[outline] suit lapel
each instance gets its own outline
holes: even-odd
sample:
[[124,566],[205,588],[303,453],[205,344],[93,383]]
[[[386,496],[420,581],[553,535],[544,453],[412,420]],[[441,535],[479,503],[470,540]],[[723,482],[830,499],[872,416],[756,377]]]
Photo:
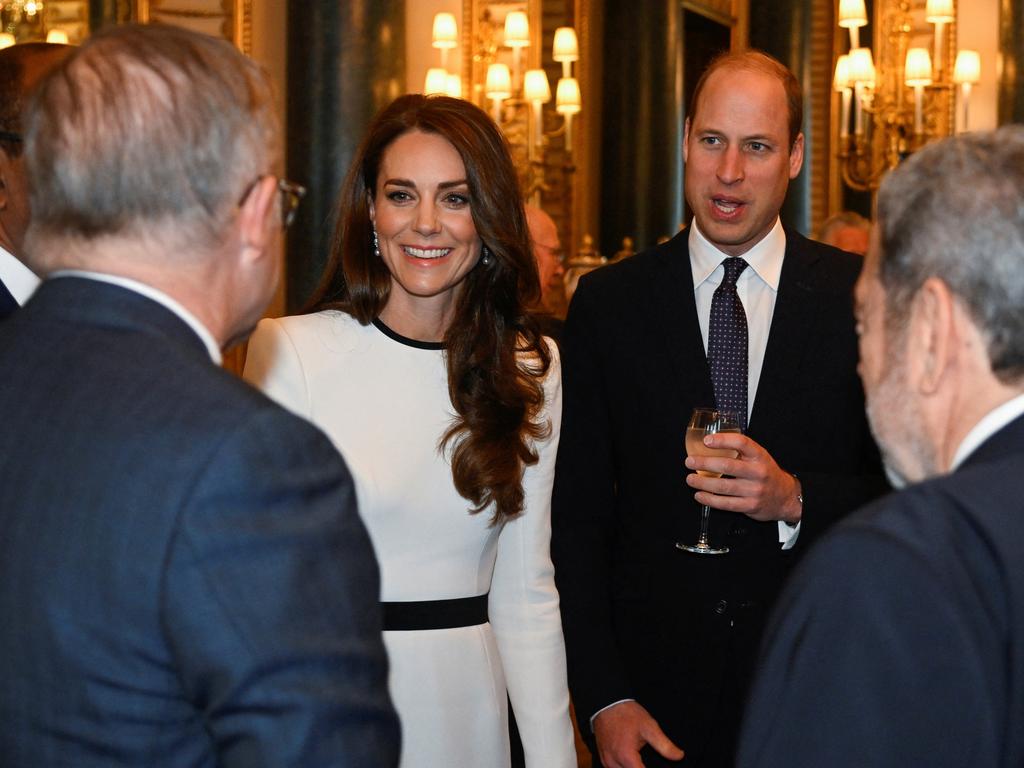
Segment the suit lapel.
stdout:
[[794,389],[800,375],[811,339],[816,330],[815,316],[820,312],[821,297],[814,289],[811,274],[814,263],[822,256],[810,253],[803,246],[803,237],[786,229],[786,249],[772,321],[750,422],[751,431],[759,426]]
[[656,326],[662,335],[661,344],[669,364],[674,396],[687,411],[700,403],[714,405],[714,398],[711,380],[696,310],[693,281],[688,250],[688,228],[679,233],[663,246],[658,256],[654,308],[657,317]]

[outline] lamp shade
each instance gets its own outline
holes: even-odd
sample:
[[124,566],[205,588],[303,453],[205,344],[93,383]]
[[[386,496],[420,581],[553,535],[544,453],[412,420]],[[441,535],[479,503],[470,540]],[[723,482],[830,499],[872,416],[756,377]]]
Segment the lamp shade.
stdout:
[[510,47],[528,47],[530,44],[529,29],[529,21],[526,13],[522,11],[510,11],[506,17],[504,30],[505,44]]
[[432,44],[434,48],[455,48],[458,44],[458,36],[456,19],[452,13],[442,12],[436,14],[433,21]]
[[833,85],[834,90],[840,92],[853,86],[853,82],[850,78],[850,58],[848,54],[840,55],[836,63]]
[[876,75],[871,50],[865,47],[860,47],[852,50],[849,55],[849,78],[852,82],[873,87]]
[[567,115],[578,114],[581,110],[581,95],[579,85],[576,78],[568,77],[559,78],[556,91],[556,109],[560,114]]
[[447,76],[447,85],[445,91],[448,96],[455,98],[462,98],[462,81],[460,75],[448,73]]
[[424,94],[446,94],[448,86],[448,74],[446,70],[442,68],[430,68],[427,72],[424,88]]
[[5,32],[0,33],[0,49],[2,49],[16,44],[16,40],[13,34]]
[[555,32],[553,44],[553,60],[559,62],[573,62],[579,59],[578,39],[575,31],[573,27],[558,27]]
[[868,23],[864,0],[840,0],[838,18],[839,16],[838,25],[843,28],[858,27],[864,26]]
[[976,51],[970,50],[960,50],[957,56],[954,69],[954,81],[957,85],[966,83],[975,84],[979,83],[981,78],[980,54]]
[[524,98],[528,101],[537,101],[543,103],[549,102],[551,98],[551,92],[549,82],[546,74],[543,69],[532,69],[526,71],[524,79]]
[[62,29],[58,29],[54,28],[49,30],[47,34],[46,41],[47,43],[62,44],[66,45],[69,41],[68,35],[66,31]]
[[927,0],[926,7],[926,21],[929,23],[950,23],[955,21],[954,5],[953,0]]
[[485,90],[486,96],[491,99],[508,99],[511,95],[511,74],[508,66],[501,63],[495,63],[488,66]]
[[907,52],[905,64],[905,82],[908,87],[925,86],[932,83],[932,70],[930,54],[926,48],[910,48]]

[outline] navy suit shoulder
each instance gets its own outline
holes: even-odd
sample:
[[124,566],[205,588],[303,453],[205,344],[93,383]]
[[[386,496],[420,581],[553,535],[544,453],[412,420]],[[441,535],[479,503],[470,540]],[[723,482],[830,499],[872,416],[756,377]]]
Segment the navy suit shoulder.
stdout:
[[0,326],[0,364],[7,373],[0,383],[0,529],[0,613],[21,618],[0,635],[0,751],[11,766],[389,766],[398,762],[398,725],[386,691],[387,665],[380,634],[377,567],[367,533],[357,515],[352,479],[325,435],[216,366],[193,331],[167,308],[122,288],[78,278],[47,280],[25,307]]
[[[1024,760],[1024,665],[1024,575],[1019,566],[1024,556],[1024,421],[1020,418],[984,443],[958,470],[879,500],[835,527],[806,558],[785,591],[766,636],[762,670],[751,697],[740,753],[740,765],[847,766],[863,765],[1020,766]],[[811,730],[801,724],[814,720]]]

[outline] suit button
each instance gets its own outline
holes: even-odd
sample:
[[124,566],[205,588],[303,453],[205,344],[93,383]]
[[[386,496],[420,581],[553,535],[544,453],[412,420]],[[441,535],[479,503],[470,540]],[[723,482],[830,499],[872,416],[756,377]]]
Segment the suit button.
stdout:
[[714,608],[714,612],[719,615],[721,615],[725,613],[728,607],[727,601],[723,600],[719,600],[716,604]]

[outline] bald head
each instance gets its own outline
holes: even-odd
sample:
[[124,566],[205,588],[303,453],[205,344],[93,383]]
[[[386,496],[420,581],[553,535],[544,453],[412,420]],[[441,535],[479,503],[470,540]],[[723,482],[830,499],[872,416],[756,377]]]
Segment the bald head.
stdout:
[[29,96],[40,79],[58,64],[74,49],[70,46],[45,43],[23,43],[0,50],[0,246],[18,258],[23,260],[23,245],[29,219],[28,187],[22,157],[24,144],[22,116]]
[[558,301],[560,295],[564,296],[564,288],[562,282],[564,271],[561,261],[561,246],[557,228],[551,217],[540,208],[527,204],[525,208],[528,228],[534,256],[537,262],[542,294],[541,301],[549,310],[560,307],[564,300]]

